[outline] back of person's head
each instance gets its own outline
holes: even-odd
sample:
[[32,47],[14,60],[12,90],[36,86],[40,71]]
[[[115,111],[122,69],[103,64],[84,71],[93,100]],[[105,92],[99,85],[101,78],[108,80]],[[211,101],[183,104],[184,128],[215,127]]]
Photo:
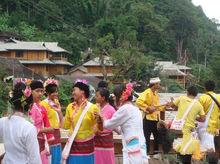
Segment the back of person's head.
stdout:
[[[113,92],[116,98],[116,103],[118,103],[120,99],[124,92],[126,92],[127,88],[126,86],[129,84],[126,85],[122,84],[121,85],[117,85],[114,90],[114,92]],[[133,97],[133,95],[131,91],[130,95],[126,95],[129,97],[127,97],[127,101],[132,101]]]
[[204,86],[206,91],[214,91],[215,87],[215,82],[211,80],[209,80],[205,82]]
[[107,81],[102,80],[102,81],[99,82],[97,87],[100,88],[108,88],[108,84]]
[[198,92],[197,88],[194,86],[190,86],[187,90],[187,94],[195,97],[197,96]]
[[19,110],[17,111],[23,110],[23,112],[27,112],[29,110],[30,106],[33,102],[33,98],[31,93],[31,89],[27,87],[24,83],[20,82],[21,83],[18,83],[14,86],[12,98],[10,99],[10,103],[14,106],[14,110]]

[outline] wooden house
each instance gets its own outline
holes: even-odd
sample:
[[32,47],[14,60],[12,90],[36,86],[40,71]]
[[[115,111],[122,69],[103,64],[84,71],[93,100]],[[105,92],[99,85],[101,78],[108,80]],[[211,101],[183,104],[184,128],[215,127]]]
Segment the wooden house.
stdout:
[[69,53],[64,49],[60,47],[59,47],[57,42],[32,42],[20,41],[12,39],[11,39],[7,42],[1,43],[0,46],[0,55],[1,57],[14,58],[18,59],[23,65],[29,68],[34,71],[34,72],[42,75],[46,77],[59,74],[63,74],[67,72],[68,72],[68,70],[72,65],[73,64],[69,63],[67,58]]
[[[82,76],[86,76],[95,77],[100,79],[104,79],[105,73],[107,77],[112,77],[113,75],[113,70],[114,66],[110,58],[111,57],[105,56],[104,59],[104,68],[100,61],[99,57],[96,57],[90,60],[85,62],[82,64],[72,68],[70,70],[68,73],[70,76],[77,76],[81,75]],[[106,72],[104,70],[105,68]]]
[[155,64],[157,65],[156,68],[159,68],[161,70],[160,73],[161,76],[164,76],[174,80],[178,83],[185,86],[187,79],[188,75],[190,74],[191,68],[188,67],[184,65],[181,65],[175,64],[171,61],[159,61]]

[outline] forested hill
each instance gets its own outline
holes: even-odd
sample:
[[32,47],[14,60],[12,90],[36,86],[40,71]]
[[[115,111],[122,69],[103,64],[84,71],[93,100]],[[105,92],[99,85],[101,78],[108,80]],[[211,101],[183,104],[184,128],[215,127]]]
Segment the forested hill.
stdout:
[[[194,74],[199,74],[200,78],[213,76],[220,79],[220,31],[218,31],[216,22],[207,18],[200,7],[195,7],[190,0],[0,0],[0,32],[14,32],[21,36],[26,40],[58,41],[60,45],[71,52],[70,58],[71,62],[75,64],[79,62],[83,52],[90,46],[96,53],[94,54],[107,53],[112,56],[119,62],[129,56],[133,56],[138,69],[143,68],[144,61],[161,60],[171,60],[184,63],[187,59],[187,64],[193,66]],[[147,72],[140,72],[135,72],[138,78],[142,78]],[[129,72],[130,67],[127,67],[125,71]],[[128,76],[134,76],[133,72]]]

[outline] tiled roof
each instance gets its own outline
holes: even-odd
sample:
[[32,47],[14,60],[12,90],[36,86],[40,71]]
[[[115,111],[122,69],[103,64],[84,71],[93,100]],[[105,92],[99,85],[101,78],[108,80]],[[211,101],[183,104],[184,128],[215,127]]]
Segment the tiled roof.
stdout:
[[[83,66],[101,66],[101,64],[99,58],[100,57],[96,57],[96,58],[90,60],[83,64]],[[104,62],[105,66],[113,66],[113,64],[111,58],[107,56],[104,57]]]
[[58,52],[63,52],[67,53],[69,52],[64,49],[60,47],[59,47],[57,42],[34,42],[20,41],[12,39],[11,38],[11,42],[1,43],[0,46],[0,51],[11,50],[45,50],[50,51],[55,53]]

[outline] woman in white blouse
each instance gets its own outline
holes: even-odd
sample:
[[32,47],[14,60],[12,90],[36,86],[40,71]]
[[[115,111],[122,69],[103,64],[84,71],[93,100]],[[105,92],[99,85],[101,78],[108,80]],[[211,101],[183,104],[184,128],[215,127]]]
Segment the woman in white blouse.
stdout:
[[114,93],[116,99],[116,103],[118,107],[118,110],[116,111],[111,119],[103,121],[102,117],[99,115],[97,115],[98,122],[101,124],[103,123],[104,128],[110,129],[114,129],[120,126],[121,128],[122,139],[123,149],[123,163],[126,164],[148,164],[148,159],[146,153],[146,147],[144,135],[143,130],[143,126],[142,117],[141,113],[137,107],[133,105],[131,101],[132,99],[132,87],[133,87],[131,83],[130,83],[125,86],[124,85],[120,85],[115,88]]
[[[13,113],[11,116],[0,118],[0,136],[3,140],[4,145],[5,149],[5,153],[2,162],[4,164],[41,164],[41,162],[38,143],[37,138],[37,131],[35,127],[31,123],[26,116],[25,117],[24,111],[28,111],[29,108],[33,101],[33,100],[30,89],[26,87],[25,83],[20,82],[15,85],[13,92],[13,96],[10,101],[14,107]],[[0,162],[1,164],[1,159]]]

